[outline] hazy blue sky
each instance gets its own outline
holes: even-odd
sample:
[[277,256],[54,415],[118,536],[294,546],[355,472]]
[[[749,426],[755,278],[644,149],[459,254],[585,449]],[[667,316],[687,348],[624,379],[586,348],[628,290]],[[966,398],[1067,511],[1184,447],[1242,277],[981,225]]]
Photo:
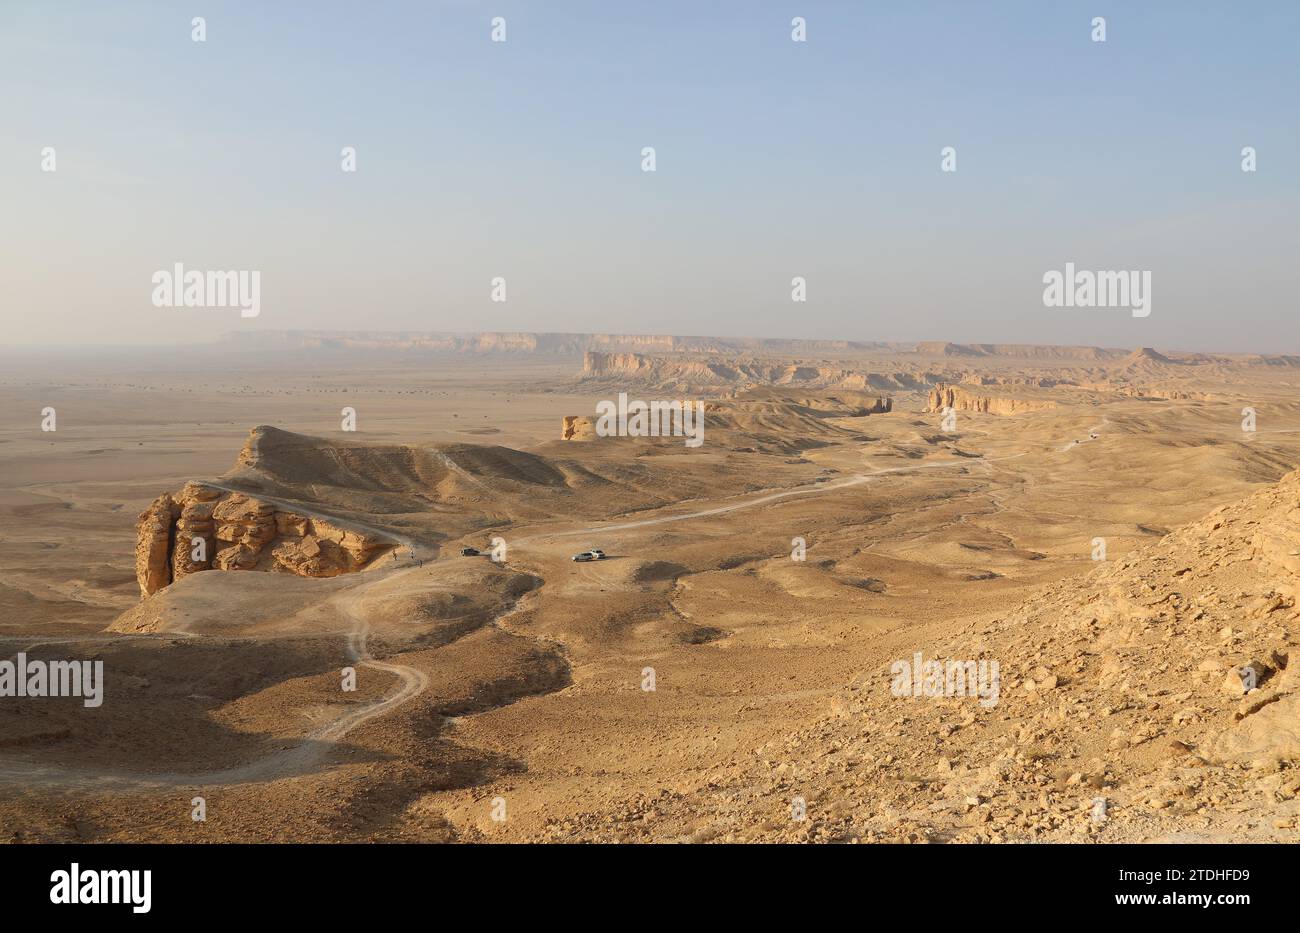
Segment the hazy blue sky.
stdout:
[[[1151,345],[1174,349],[1300,351],[1296,298],[1300,258],[1300,2],[1272,2],[714,2],[96,2],[0,1],[0,315],[4,344],[168,343],[246,328],[529,330]],[[150,275],[179,261],[189,268],[260,270],[262,315],[245,321],[236,310],[154,308]],[[1069,262],[1081,268],[1152,270],[1152,316],[1140,320],[1119,309],[1044,308],[1042,275]],[[790,278],[807,277],[808,303],[790,302]],[[341,147],[357,147],[358,172],[340,171]],[[490,42],[491,17],[506,17],[508,42]],[[507,278],[508,302],[491,303],[489,281]],[[790,41],[791,17],[807,18],[807,43]],[[1242,146],[1257,148],[1258,172],[1240,171]],[[641,172],[641,147],[656,147],[657,173]],[[957,172],[940,172],[942,147],[957,148]],[[206,17],[207,42],[191,42],[191,17]],[[1091,42],[1091,19],[1106,16],[1107,42]],[[41,172],[41,149],[56,148],[57,172]]]

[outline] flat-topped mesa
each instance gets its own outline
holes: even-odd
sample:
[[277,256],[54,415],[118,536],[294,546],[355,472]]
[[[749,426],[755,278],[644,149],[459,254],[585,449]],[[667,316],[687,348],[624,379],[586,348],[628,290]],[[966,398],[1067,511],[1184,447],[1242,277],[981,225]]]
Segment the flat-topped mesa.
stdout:
[[615,377],[645,383],[687,382],[704,385],[723,385],[741,381],[752,374],[734,368],[728,361],[720,359],[692,359],[679,357],[649,356],[641,353],[586,351],[580,378],[586,379]]
[[1127,351],[1120,349],[1085,346],[994,344],[963,344],[944,341],[923,341],[915,344],[915,354],[925,356],[962,357],[999,357],[1007,359],[1050,361],[1101,361],[1116,360],[1124,357]]
[[326,519],[301,515],[245,494],[222,490],[192,481],[177,493],[161,495],[137,518],[136,573],[142,596],[148,596],[190,574],[208,570],[256,570],[293,573],[300,576],[330,577],[363,569],[377,553],[392,546],[375,535],[343,528]]
[[1009,415],[1054,409],[1057,403],[1049,400],[1032,400],[975,393],[961,386],[939,384],[932,389],[927,400],[926,412],[938,412],[948,407],[956,411]]
[[698,355],[649,355],[640,353],[587,351],[579,378],[584,381],[598,381],[661,387],[673,392],[696,388],[708,390],[717,387],[742,389],[750,387],[771,386],[810,389],[842,389],[856,391],[926,389],[941,377],[925,372],[876,372],[834,362],[745,356]]

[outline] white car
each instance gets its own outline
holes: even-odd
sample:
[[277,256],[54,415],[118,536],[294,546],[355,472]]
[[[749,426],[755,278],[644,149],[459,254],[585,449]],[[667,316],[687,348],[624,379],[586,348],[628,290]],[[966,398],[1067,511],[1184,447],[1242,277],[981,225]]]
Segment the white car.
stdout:
[[592,549],[587,551],[581,552],[572,556],[571,560],[580,562],[587,561],[600,560],[605,559],[606,555],[601,549]]

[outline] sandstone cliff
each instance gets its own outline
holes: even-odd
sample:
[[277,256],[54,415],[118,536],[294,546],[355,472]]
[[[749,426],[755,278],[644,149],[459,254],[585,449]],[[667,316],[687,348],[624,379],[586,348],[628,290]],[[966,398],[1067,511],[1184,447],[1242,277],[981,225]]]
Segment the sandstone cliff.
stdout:
[[329,577],[361,569],[390,544],[373,535],[344,528],[326,519],[301,515],[242,493],[224,491],[201,483],[189,483],[177,493],[160,495],[137,519],[136,573],[142,596],[148,596],[186,575],[207,570],[255,570],[287,572],[310,577]]
[[1032,400],[975,393],[960,386],[940,384],[932,389],[929,395],[925,412],[937,412],[949,407],[956,411],[1010,415],[1056,408],[1056,403],[1049,400]]

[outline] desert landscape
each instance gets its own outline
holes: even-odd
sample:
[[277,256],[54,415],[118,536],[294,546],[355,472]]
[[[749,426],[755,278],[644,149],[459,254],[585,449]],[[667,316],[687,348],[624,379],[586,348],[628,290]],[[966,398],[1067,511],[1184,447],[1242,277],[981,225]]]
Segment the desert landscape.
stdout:
[[[0,708],[0,831],[6,841],[835,842],[1267,842],[1300,838],[1300,610],[1300,356],[1179,352],[1169,348],[786,340],[604,334],[260,331],[195,346],[88,353],[7,350],[0,383],[0,636],[6,658],[102,660],[103,704],[90,708],[78,698],[8,698]],[[599,412],[622,397],[702,410],[699,436],[611,436]]]

